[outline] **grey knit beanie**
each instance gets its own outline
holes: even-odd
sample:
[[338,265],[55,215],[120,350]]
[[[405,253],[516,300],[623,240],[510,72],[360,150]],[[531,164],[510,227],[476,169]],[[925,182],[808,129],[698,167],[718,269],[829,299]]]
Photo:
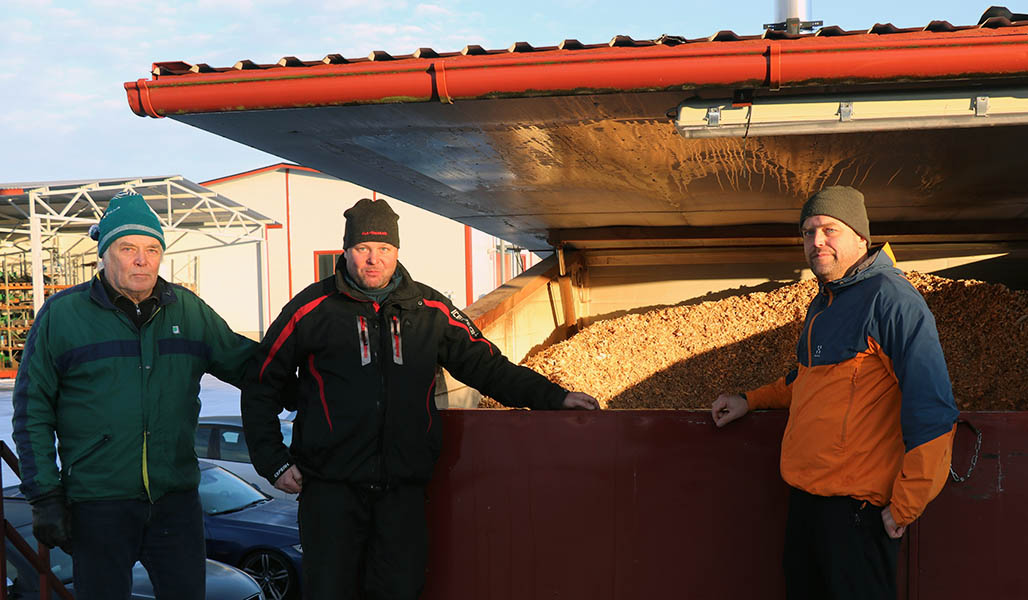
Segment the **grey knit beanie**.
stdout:
[[799,224],[801,229],[807,218],[817,215],[823,215],[831,217],[843,222],[852,229],[870,245],[871,241],[868,219],[864,202],[864,196],[860,191],[848,186],[829,186],[816,193],[805,202],[802,208]]
[[343,213],[346,219],[345,226],[343,248],[348,249],[361,242],[378,242],[387,243],[399,248],[398,221],[399,217],[384,200],[373,200],[365,198],[360,200],[353,206]]

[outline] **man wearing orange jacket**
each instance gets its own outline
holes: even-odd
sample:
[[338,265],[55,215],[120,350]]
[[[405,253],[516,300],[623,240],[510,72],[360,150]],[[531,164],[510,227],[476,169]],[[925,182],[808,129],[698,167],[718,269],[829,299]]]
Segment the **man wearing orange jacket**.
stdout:
[[781,474],[792,488],[783,561],[788,599],[896,598],[896,570],[900,540],[906,528],[941,490],[948,476],[957,411],[935,321],[923,298],[896,267],[889,244],[871,250],[869,227],[862,193],[850,187],[830,186],[813,195],[802,207],[800,226],[806,258],[821,288],[809,307],[797,349],[797,367],[780,380],[743,394],[721,394],[711,406],[714,422],[719,428],[755,409],[788,408],[789,416],[782,444]]

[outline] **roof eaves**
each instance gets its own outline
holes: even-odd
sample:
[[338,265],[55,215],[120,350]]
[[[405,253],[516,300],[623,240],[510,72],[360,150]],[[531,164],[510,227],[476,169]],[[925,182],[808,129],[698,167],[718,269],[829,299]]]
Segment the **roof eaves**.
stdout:
[[[268,65],[241,60],[231,67],[213,69],[206,64],[192,65],[179,61],[153,64],[153,79],[125,83],[130,108],[138,115],[156,117],[199,113],[286,108],[485,99],[502,97],[697,89],[708,87],[761,88],[773,90],[838,82],[940,81],[947,78],[1023,78],[1028,69],[1021,49],[1028,45],[1028,19],[1013,19],[995,14],[978,25],[955,27],[944,21],[931,21],[927,26],[901,29],[890,23],[878,23],[866,30],[847,31],[833,25],[812,33],[793,34],[771,31],[746,37],[724,29],[705,39],[689,40],[665,35],[653,40],[636,40],[628,36],[616,36],[605,44],[582,44],[576,40],[565,40],[557,46],[535,47],[523,41],[492,51],[471,43],[459,52],[443,53],[424,47],[407,56],[375,51],[363,58],[350,59],[331,54],[319,61],[303,61],[290,56]],[[336,85],[337,78],[360,76],[361,85]],[[287,79],[290,85],[271,88],[264,83]],[[910,51],[918,52],[917,61],[910,61]],[[764,70],[755,64],[760,61],[768,63]]]
[[866,35],[878,35],[883,36],[912,33],[944,34],[975,29],[998,29],[1028,25],[1025,20],[1012,20],[1004,16],[992,16],[975,25],[955,26],[944,20],[934,20],[922,27],[899,28],[891,23],[877,23],[868,29],[856,30],[845,30],[838,26],[826,26],[809,33],[792,34],[782,31],[766,30],[758,35],[741,35],[729,30],[721,30],[707,37],[691,39],[665,34],[651,40],[637,40],[627,35],[616,35],[608,43],[584,44],[576,39],[567,39],[554,46],[533,46],[526,42],[516,42],[503,49],[486,49],[476,44],[469,44],[457,52],[440,52],[428,47],[419,48],[410,54],[394,55],[382,50],[374,50],[364,57],[347,58],[339,54],[329,54],[318,60],[302,60],[294,56],[286,56],[273,63],[262,64],[246,59],[238,61],[229,67],[213,67],[204,63],[191,64],[183,61],[163,61],[153,63],[152,73],[155,78],[225,72],[236,70],[258,70],[312,68],[334,65],[388,61],[397,62],[447,58],[459,56],[484,56],[506,54],[529,54],[558,51],[577,51],[604,48],[640,48],[660,45],[669,46],[704,43],[720,44],[762,39],[788,41],[819,37],[852,37]]

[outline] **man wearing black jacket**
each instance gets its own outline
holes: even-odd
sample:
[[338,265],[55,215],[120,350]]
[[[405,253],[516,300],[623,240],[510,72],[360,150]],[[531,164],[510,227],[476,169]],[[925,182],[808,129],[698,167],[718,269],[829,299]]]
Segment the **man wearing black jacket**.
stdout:
[[[424,514],[424,490],[440,452],[441,429],[433,394],[438,366],[505,405],[538,409],[598,409],[598,402],[588,394],[565,390],[536,372],[510,363],[467,317],[437,291],[413,280],[398,260],[398,217],[384,201],[361,200],[345,212],[344,257],[338,262],[334,276],[311,285],[290,300],[260,345],[252,377],[242,393],[242,420],[255,469],[281,490],[300,494],[299,523],[304,556],[303,591],[307,598],[415,599],[421,592],[427,560],[427,529]],[[280,396],[299,373],[298,411],[291,449],[283,444],[277,417],[282,408]]]

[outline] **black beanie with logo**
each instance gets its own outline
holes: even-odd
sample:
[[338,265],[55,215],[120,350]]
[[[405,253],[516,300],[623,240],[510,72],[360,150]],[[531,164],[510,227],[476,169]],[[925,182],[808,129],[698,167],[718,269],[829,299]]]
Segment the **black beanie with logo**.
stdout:
[[362,242],[375,242],[388,243],[399,249],[398,217],[384,200],[372,200],[365,197],[344,212],[345,224],[343,248],[348,249]]

